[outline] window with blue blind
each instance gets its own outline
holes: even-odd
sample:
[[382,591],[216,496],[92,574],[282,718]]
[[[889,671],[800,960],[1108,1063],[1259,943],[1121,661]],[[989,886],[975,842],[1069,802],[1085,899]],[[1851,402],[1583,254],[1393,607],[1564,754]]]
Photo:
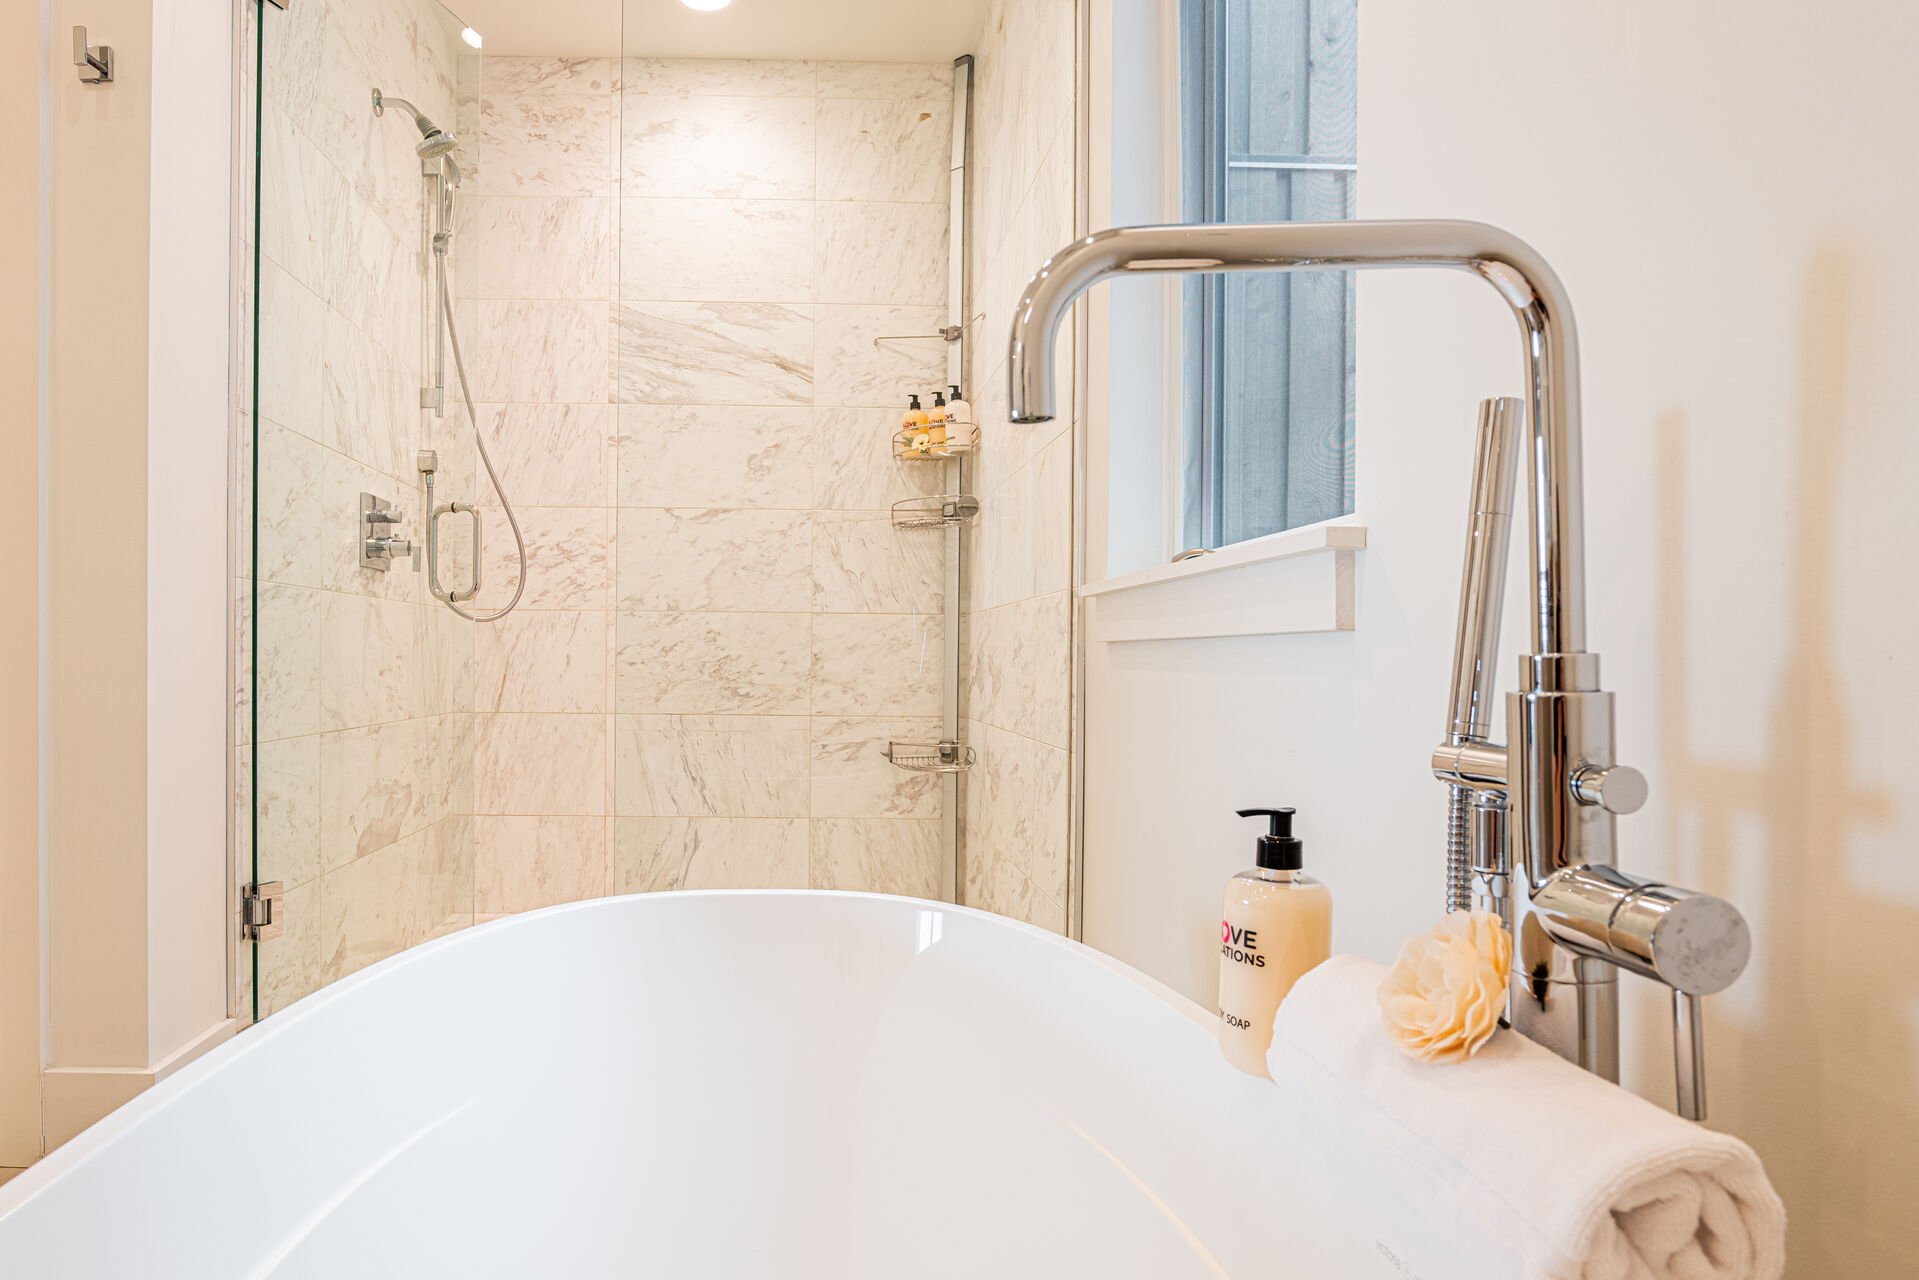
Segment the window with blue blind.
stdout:
[[[1184,335],[1181,526],[1185,546],[1214,548],[1351,513],[1353,509],[1353,291],[1349,273],[1257,274],[1191,277],[1181,300]],[[1188,222],[1321,221],[1353,217],[1356,172],[1356,0],[1180,0],[1181,198]]]

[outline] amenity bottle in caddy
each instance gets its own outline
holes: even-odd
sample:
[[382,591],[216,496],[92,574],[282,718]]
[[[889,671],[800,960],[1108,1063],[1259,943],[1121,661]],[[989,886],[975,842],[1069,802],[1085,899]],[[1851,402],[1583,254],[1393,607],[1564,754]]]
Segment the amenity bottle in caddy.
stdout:
[[1226,887],[1221,928],[1218,1037],[1224,1055],[1233,1066],[1253,1076],[1268,1077],[1266,1059],[1277,1009],[1298,978],[1330,956],[1332,901],[1327,887],[1303,872],[1303,842],[1292,835],[1293,808],[1238,810],[1240,817],[1268,817],[1270,831],[1256,842],[1256,866],[1233,877]]

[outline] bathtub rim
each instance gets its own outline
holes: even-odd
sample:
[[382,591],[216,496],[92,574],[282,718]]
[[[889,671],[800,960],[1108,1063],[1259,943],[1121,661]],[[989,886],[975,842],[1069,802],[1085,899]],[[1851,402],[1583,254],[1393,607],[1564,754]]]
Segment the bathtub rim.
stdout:
[[1090,963],[1134,986],[1187,1017],[1210,1038],[1216,1031],[1216,1016],[1182,994],[1119,959],[1079,941],[1026,922],[973,907],[910,896],[840,890],[733,888],[653,891],[586,899],[504,916],[407,948],[312,992],[259,1023],[254,1024],[129,1100],[42,1158],[0,1188],[0,1226],[74,1166],[110,1148],[144,1120],[148,1113],[206,1084],[226,1068],[228,1060],[290,1030],[360,988],[448,949],[467,945],[483,931],[505,930],[564,914],[614,909],[614,905],[646,900],[670,910],[666,904],[687,899],[830,899],[885,903],[885,910],[952,912],[1023,935]]

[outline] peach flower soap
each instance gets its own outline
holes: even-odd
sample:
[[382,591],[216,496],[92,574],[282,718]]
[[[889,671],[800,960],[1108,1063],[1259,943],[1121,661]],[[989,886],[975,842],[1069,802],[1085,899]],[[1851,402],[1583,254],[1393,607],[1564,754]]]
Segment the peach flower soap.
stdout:
[[1430,932],[1407,941],[1377,993],[1386,1034],[1407,1054],[1422,1061],[1447,1063],[1461,1061],[1473,1055],[1496,1031],[1505,1006],[1512,951],[1511,937],[1499,916],[1488,911],[1448,913]]

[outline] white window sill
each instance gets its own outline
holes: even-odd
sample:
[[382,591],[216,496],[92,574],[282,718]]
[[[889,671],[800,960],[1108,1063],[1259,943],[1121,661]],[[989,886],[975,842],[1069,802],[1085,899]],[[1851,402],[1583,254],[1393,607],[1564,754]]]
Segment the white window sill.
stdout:
[[1077,593],[1088,602],[1089,638],[1105,643],[1347,631],[1355,629],[1355,553],[1366,546],[1367,528],[1351,523],[1321,523],[1231,545],[1213,553],[1082,586]]

